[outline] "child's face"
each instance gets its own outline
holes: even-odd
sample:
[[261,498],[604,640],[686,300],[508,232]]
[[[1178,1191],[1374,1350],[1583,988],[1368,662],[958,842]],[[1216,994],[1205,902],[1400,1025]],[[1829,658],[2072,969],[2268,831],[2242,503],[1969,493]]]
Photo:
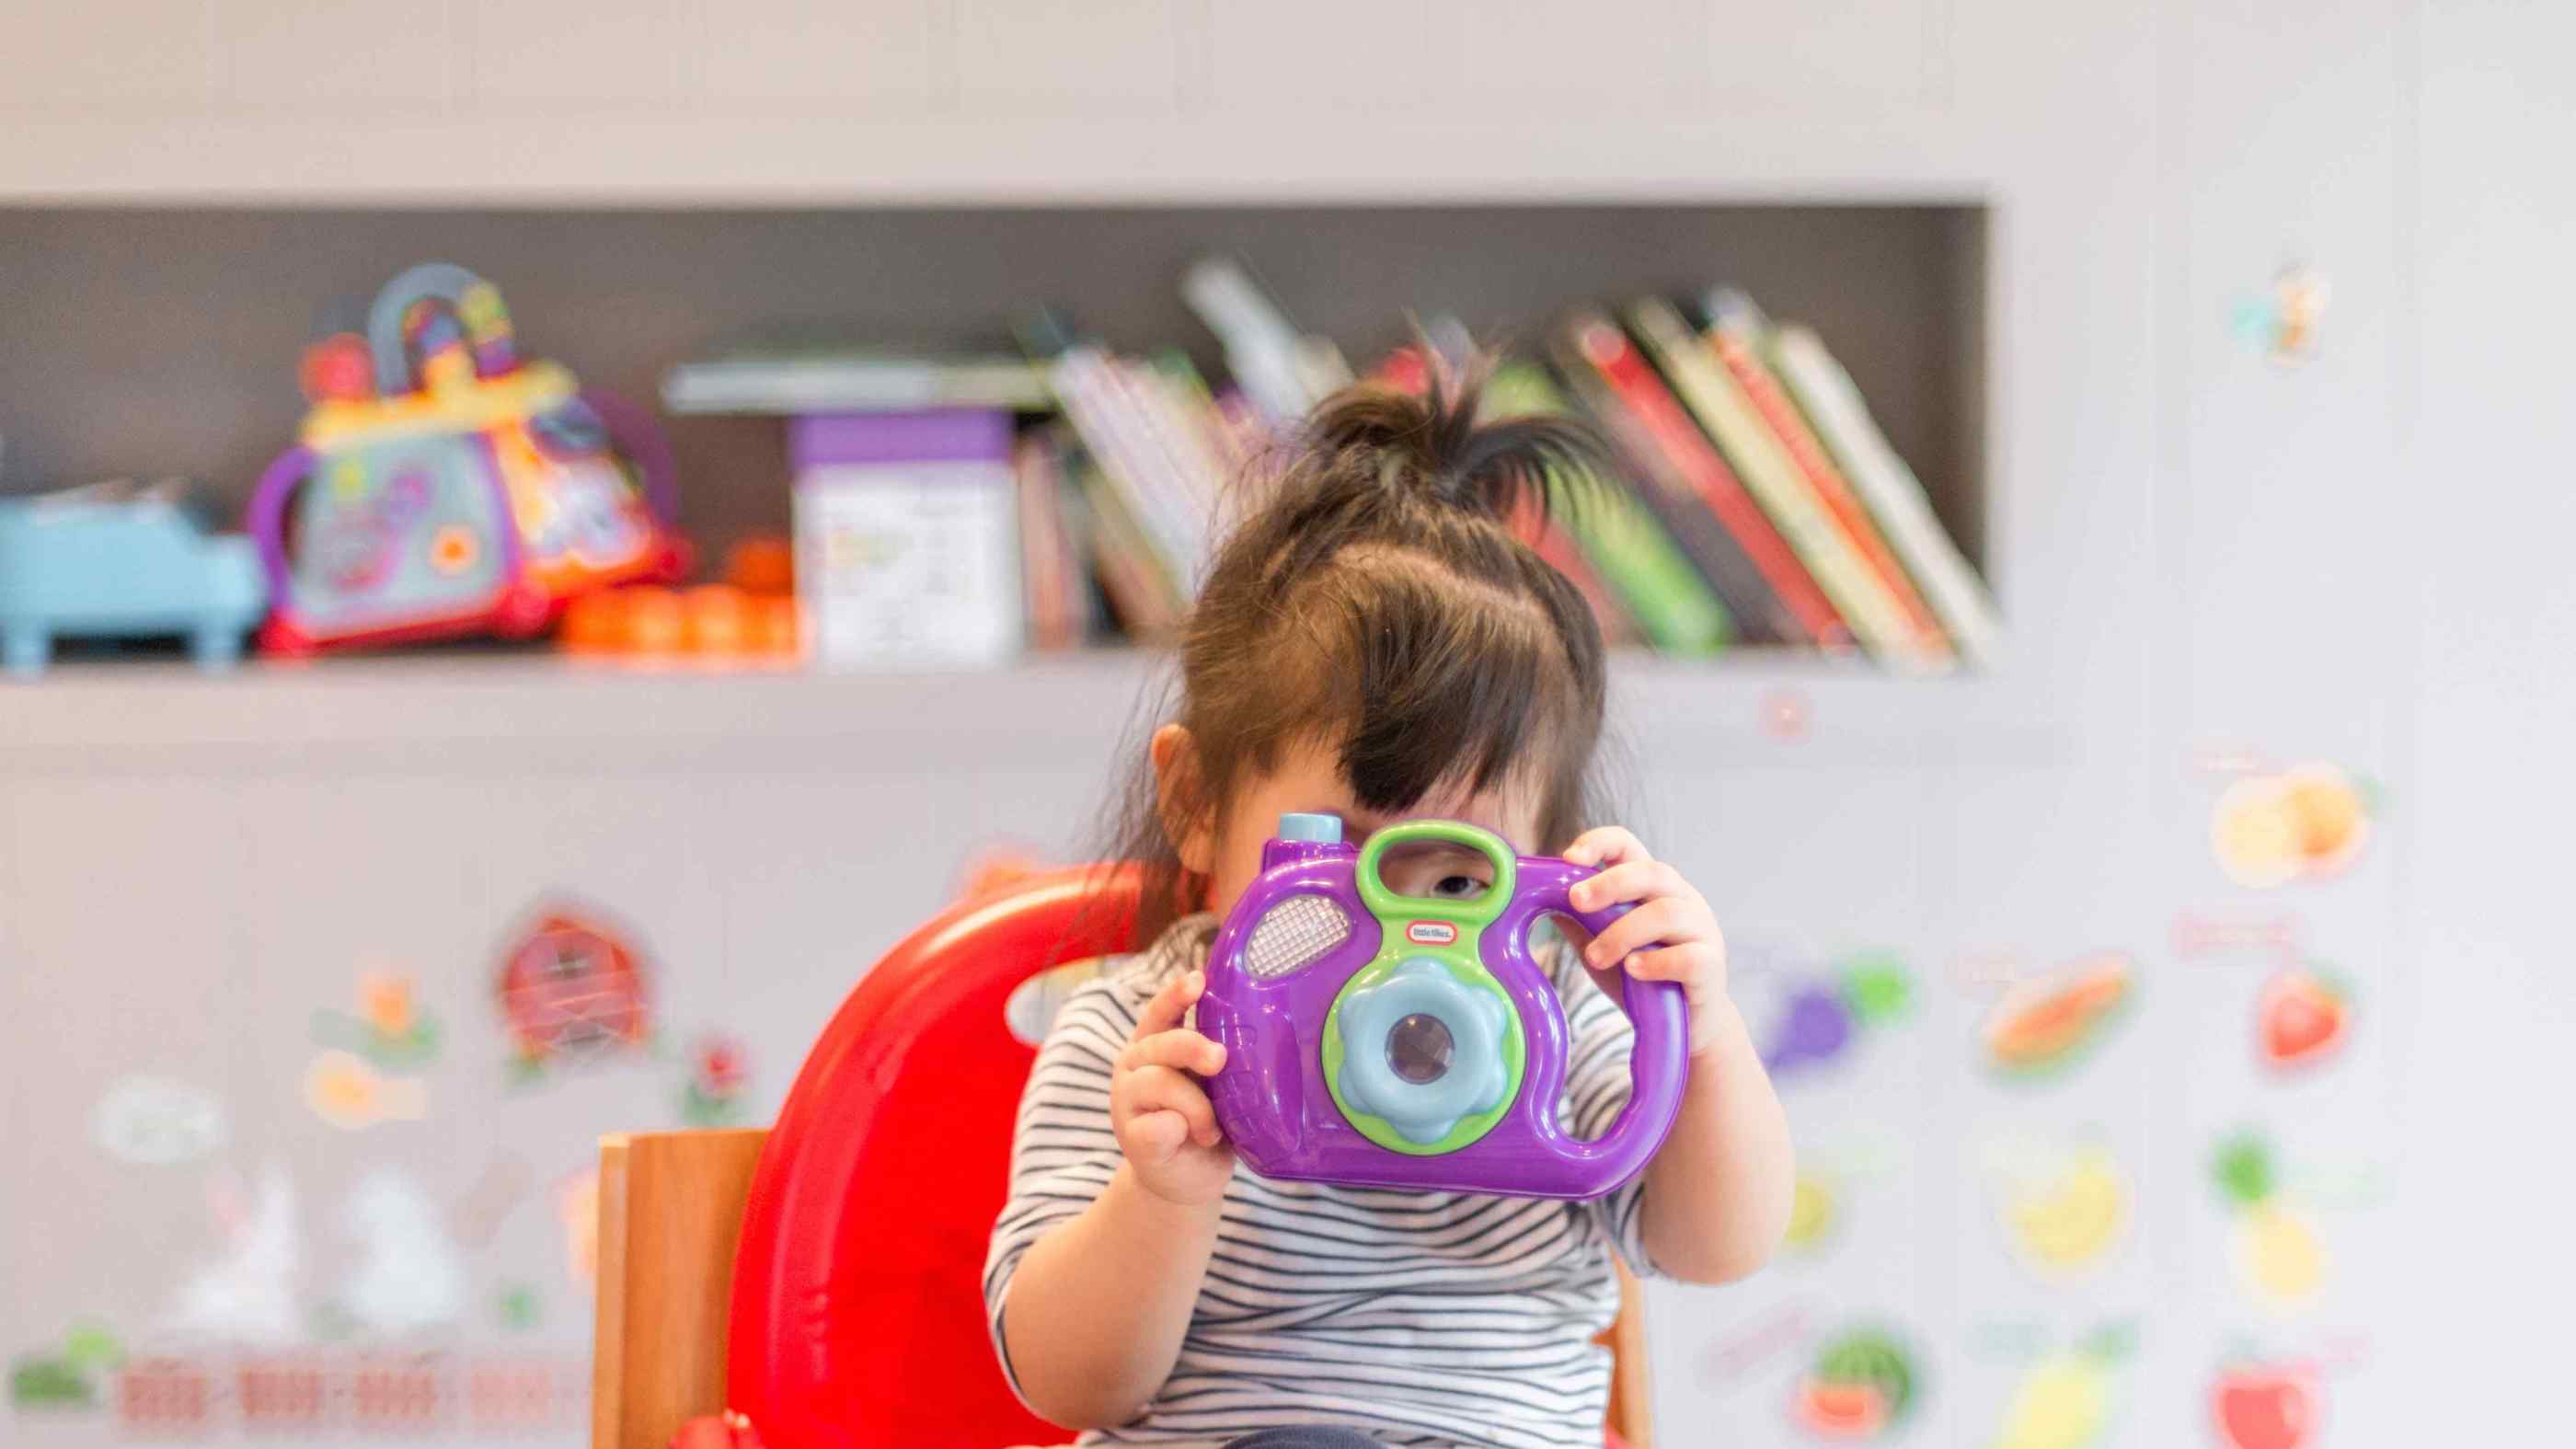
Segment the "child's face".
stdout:
[[[1345,840],[1357,845],[1381,828],[1413,819],[1448,819],[1475,825],[1503,837],[1518,854],[1536,849],[1538,794],[1515,781],[1469,795],[1462,789],[1440,789],[1403,813],[1380,813],[1360,805],[1329,748],[1302,742],[1286,751],[1275,770],[1238,781],[1221,822],[1179,843],[1184,865],[1212,877],[1209,908],[1223,916],[1259,874],[1262,850],[1284,813],[1330,814],[1343,819]],[[1493,866],[1478,852],[1459,846],[1430,842],[1389,852],[1380,865],[1386,887],[1401,895],[1472,897],[1491,885]],[[1156,769],[1167,777],[1187,747],[1186,732],[1167,745],[1171,725],[1153,744]]]

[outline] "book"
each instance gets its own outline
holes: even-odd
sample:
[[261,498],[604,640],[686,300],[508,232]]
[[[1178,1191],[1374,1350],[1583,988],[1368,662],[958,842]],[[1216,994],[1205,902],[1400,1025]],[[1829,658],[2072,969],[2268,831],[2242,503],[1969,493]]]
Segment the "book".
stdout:
[[1956,657],[1946,631],[1863,504],[1761,354],[1771,324],[1749,297],[1732,289],[1718,289],[1708,297],[1709,324],[1703,334],[1718,357],[1869,566],[1887,586],[1905,612],[1917,640],[1929,657],[1945,660]]
[[[1569,496],[1559,501],[1556,517],[1608,592],[1620,604],[1644,641],[1658,651],[1679,657],[1700,657],[1716,652],[1729,643],[1734,627],[1721,601],[1663,528],[1619,479],[1588,475],[1575,480]],[[1569,414],[1572,407],[1537,364],[1517,363],[1498,368],[1487,389],[1487,405],[1500,416]]]
[[1771,523],[1623,331],[1602,314],[1584,311],[1569,320],[1552,347],[1568,385],[1620,443],[1640,481],[1639,493],[1711,584],[1748,642],[1813,646],[1839,652],[1851,648],[1851,631],[1808,575]]
[[1773,368],[1914,579],[1961,655],[1975,664],[1992,664],[2001,645],[2002,626],[1988,588],[1935,516],[1921,482],[1885,438],[1852,380],[1811,329],[1785,324],[1769,333],[1767,353]]
[[1239,261],[1215,256],[1195,263],[1181,283],[1184,299],[1222,343],[1228,369],[1252,406],[1275,427],[1294,427],[1317,402],[1354,380],[1349,366],[1330,341],[1300,332]]
[[1086,453],[1075,451],[1066,453],[1067,472],[1076,485],[1096,583],[1124,633],[1137,642],[1163,642],[1176,636],[1188,602],[1129,511],[1127,496]]
[[1022,436],[1014,445],[1013,461],[1029,646],[1043,651],[1076,648],[1088,634],[1086,568],[1065,514],[1066,481],[1056,442],[1050,433],[1039,431]]
[[1674,393],[1732,465],[1737,477],[1758,501],[1818,587],[1870,652],[1888,662],[1922,668],[1934,662],[1921,655],[1910,621],[1883,580],[1871,570],[1714,353],[1666,300],[1650,298],[1634,302],[1627,311],[1632,329]]
[[919,355],[827,344],[749,345],[710,360],[682,363],[665,375],[661,396],[668,411],[683,414],[801,415],[916,410],[937,407],[996,408],[1022,412],[1046,411],[1053,405],[1045,380],[1026,358],[1007,355]]

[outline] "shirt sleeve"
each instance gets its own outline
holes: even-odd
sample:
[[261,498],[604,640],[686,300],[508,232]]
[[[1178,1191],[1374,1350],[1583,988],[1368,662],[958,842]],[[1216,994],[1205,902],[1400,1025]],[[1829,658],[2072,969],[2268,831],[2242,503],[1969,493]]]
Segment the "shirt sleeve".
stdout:
[[1111,1071],[1137,1020],[1112,977],[1088,982],[1068,998],[1050,1026],[1023,1092],[1014,1130],[1008,1200],[992,1230],[983,1276],[985,1307],[995,1352],[1016,1396],[1021,1390],[1002,1331],[1009,1290],[1018,1266],[1031,1246],[1057,1225],[1079,1214],[1107,1188],[1121,1160],[1110,1112]]
[[[1594,985],[1575,953],[1560,946],[1552,949],[1549,965],[1566,1010],[1570,1048],[1566,1080],[1567,1113],[1571,1132],[1587,1140],[1604,1135],[1632,1097],[1633,1026],[1620,1006]],[[1656,1276],[1644,1243],[1642,1211],[1646,1186],[1643,1172],[1615,1191],[1583,1205],[1584,1210],[1633,1273],[1641,1277]]]

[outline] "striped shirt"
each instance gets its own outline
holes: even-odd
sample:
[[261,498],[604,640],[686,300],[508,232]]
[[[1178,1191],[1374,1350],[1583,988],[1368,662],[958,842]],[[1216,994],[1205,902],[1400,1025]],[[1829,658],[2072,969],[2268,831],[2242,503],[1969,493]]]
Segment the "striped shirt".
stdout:
[[[1135,1421],[1082,1435],[1081,1444],[1217,1445],[1268,1426],[1327,1423],[1360,1430],[1391,1446],[1598,1447],[1607,1403],[1609,1356],[1592,1342],[1619,1308],[1613,1250],[1639,1273],[1648,1267],[1641,1234],[1642,1178],[1593,1203],[1341,1187],[1267,1180],[1239,1167],[1227,1186],[1214,1254],[1172,1373]],[[1048,1030],[1018,1110],[1009,1200],[994,1229],[983,1279],[988,1319],[1005,1371],[1019,1388],[1000,1335],[1015,1271],[1031,1245],[1096,1199],[1122,1161],[1109,1114],[1111,1071],[1145,1006],[1172,974],[1203,965],[1215,923],[1205,915],[1184,919],[1147,951],[1114,960],[1064,1000]],[[1548,954],[1573,1043],[1561,1116],[1578,1137],[1600,1136],[1628,1100],[1631,1029],[1623,1012],[1594,986],[1572,951]]]

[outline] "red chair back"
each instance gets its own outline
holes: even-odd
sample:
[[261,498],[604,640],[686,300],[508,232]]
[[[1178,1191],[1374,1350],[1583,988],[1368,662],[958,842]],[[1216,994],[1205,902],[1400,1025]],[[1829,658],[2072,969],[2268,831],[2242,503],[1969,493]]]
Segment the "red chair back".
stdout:
[[1005,1200],[1013,1118],[1035,1051],[1007,1029],[1004,1004],[1019,984],[1051,965],[1130,949],[1139,887],[1133,871],[1080,868],[1038,877],[1001,894],[958,904],[902,941],[862,979],[828,1025],[791,1089],[757,1166],[740,1238],[728,1331],[728,1398],[776,1449],[877,1449],[894,1445],[975,1448],[1064,1442],[1071,1435],[1028,1414],[1009,1392],[989,1343],[980,1279],[990,1229]]

